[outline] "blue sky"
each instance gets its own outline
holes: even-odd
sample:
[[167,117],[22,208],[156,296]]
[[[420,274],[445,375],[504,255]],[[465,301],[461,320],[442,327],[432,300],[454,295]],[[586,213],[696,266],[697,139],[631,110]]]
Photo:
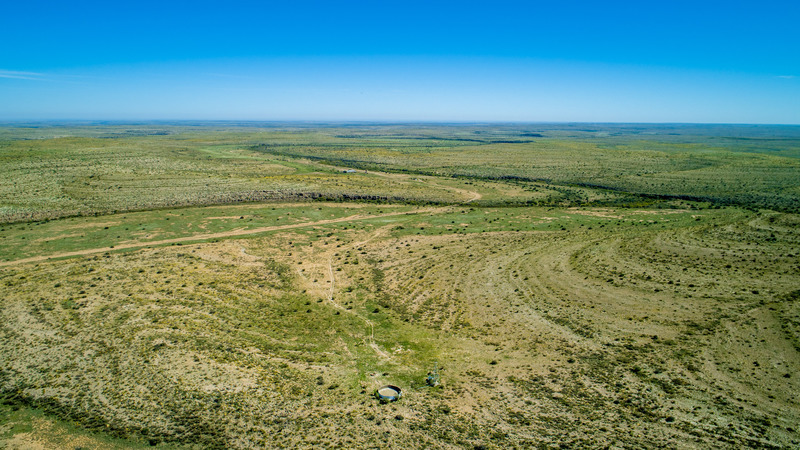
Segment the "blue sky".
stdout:
[[769,123],[800,124],[800,1],[672,1],[668,2],[574,1],[521,2],[361,1],[271,1],[114,2],[6,0],[0,11],[0,120],[59,119],[143,120],[148,119],[469,121],[555,121]]

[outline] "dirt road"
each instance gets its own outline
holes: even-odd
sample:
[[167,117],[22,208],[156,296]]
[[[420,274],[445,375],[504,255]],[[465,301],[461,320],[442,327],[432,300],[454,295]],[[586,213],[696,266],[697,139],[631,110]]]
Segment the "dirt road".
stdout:
[[358,214],[340,218],[293,224],[245,229],[240,229],[215,233],[198,234],[176,238],[153,241],[136,242],[117,245],[110,247],[102,247],[69,252],[57,253],[32,257],[9,261],[0,262],[0,267],[12,266],[21,264],[39,262],[53,259],[73,257],[115,251],[173,244],[178,243],[194,242],[215,239],[249,235],[267,232],[344,222],[348,222],[394,216],[419,214],[445,211],[448,207],[439,207],[435,208],[426,208],[412,211],[394,212],[372,215]]

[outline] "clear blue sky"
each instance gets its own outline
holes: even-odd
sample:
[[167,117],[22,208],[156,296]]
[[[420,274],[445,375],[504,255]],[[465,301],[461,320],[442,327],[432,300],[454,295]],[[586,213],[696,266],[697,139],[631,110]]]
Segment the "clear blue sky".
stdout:
[[566,121],[762,123],[800,124],[800,1],[527,1],[213,1],[70,1],[4,0],[0,14],[0,120],[57,119],[141,120],[148,119],[486,121]]

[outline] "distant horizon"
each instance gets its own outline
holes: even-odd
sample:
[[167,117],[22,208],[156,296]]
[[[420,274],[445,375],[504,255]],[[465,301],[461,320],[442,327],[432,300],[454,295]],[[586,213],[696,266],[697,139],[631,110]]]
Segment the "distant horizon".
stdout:
[[129,125],[153,123],[165,124],[198,123],[255,124],[305,124],[314,125],[318,124],[389,125],[532,125],[538,124],[547,125],[631,125],[666,126],[755,126],[800,127],[800,123],[765,123],[727,122],[648,122],[574,121],[521,120],[517,121],[463,120],[411,120],[333,119],[329,120],[319,119],[112,119],[90,118],[48,118],[46,119],[0,119],[0,124],[21,124],[52,123],[75,124],[79,123],[96,124],[120,124]]

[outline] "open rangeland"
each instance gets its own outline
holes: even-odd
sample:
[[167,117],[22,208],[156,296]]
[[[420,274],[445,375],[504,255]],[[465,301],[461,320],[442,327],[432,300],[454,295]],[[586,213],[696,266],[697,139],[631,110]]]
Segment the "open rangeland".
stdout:
[[[90,153],[118,145],[187,167],[184,179],[176,165],[150,173],[164,184],[152,186],[132,175],[128,186],[109,174],[148,164],[122,158],[92,175],[76,166],[72,183],[55,177],[37,201],[12,196],[14,181],[1,182],[6,222],[0,226],[0,394],[0,438],[7,448],[170,448],[365,447],[400,448],[660,447],[791,448],[800,445],[800,220],[797,210],[797,163],[790,144],[767,156],[715,146],[700,165],[674,136],[636,149],[608,149],[631,140],[590,140],[568,127],[547,131],[555,144],[540,152],[534,144],[494,141],[537,140],[515,129],[487,139],[487,128],[364,128],[248,133],[224,131],[172,130],[197,147],[158,149],[160,135],[132,137],[117,128],[64,130],[80,137],[41,136],[5,141],[0,153],[22,167],[21,145],[56,149],[56,139],[74,139],[64,152]],[[311,154],[304,141],[311,133],[318,144],[372,138],[416,144],[405,162],[400,144],[382,153],[362,151],[359,159]],[[580,154],[599,159],[641,157],[645,163],[581,181],[568,177],[595,168],[596,161],[581,169]],[[743,179],[760,197],[725,189],[750,157],[776,166],[774,180],[753,172]],[[483,139],[486,173],[465,174],[459,166]],[[402,387],[400,401],[382,404],[373,394],[386,384]],[[448,145],[450,164],[412,154]],[[270,199],[217,196],[238,186],[245,192],[270,192]],[[520,145],[514,166],[500,164],[496,151],[512,152]],[[550,162],[549,176],[535,177],[536,155]],[[29,183],[50,171],[39,166],[16,182]],[[758,197],[772,199],[774,209],[753,207]],[[691,183],[708,183],[709,191],[688,192]],[[95,149],[79,139],[110,142]],[[670,188],[657,196],[652,179]],[[440,375],[437,386],[425,382],[433,371]],[[693,138],[691,145],[706,146],[711,138]],[[62,190],[85,182],[84,190]],[[243,143],[213,144],[222,138]],[[301,182],[305,191],[287,188]]]

